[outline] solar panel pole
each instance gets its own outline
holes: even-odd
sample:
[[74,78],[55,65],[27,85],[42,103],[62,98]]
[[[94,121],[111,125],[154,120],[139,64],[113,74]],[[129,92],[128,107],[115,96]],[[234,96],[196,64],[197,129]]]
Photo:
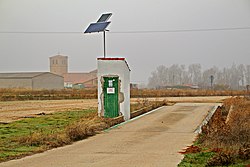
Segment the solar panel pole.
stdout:
[[106,34],[104,29],[103,33],[103,37],[104,41],[103,40],[104,44],[104,58],[106,58]]

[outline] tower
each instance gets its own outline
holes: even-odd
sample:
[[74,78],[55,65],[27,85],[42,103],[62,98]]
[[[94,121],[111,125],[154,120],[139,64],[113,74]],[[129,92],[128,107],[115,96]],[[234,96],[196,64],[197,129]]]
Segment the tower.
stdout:
[[50,58],[50,72],[56,74],[63,76],[61,75],[68,73],[68,58],[67,56],[63,56],[58,54],[58,55],[50,57],[49,60]]

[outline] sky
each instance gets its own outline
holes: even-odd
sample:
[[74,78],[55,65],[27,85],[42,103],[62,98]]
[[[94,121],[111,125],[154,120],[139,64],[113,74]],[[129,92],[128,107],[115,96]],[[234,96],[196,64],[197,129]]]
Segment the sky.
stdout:
[[[208,68],[213,66],[217,66],[221,68],[230,66],[234,63],[239,64],[250,64],[250,0],[10,0],[9,0],[0,0],[0,72],[18,72],[41,71],[49,71],[49,57],[59,54],[69,56],[69,72],[87,72],[96,69],[97,62],[96,59],[103,56],[103,38],[102,33],[86,34],[83,33],[90,23],[97,21],[101,14],[109,12],[114,13],[110,19],[111,23],[108,29],[106,42],[107,44],[107,57],[125,57],[131,69],[131,81],[135,83],[146,84],[150,75],[158,66],[162,65],[169,66],[173,64],[183,64],[187,65],[195,63],[201,64],[203,68]],[[209,30],[207,31],[181,31],[183,30]],[[245,29],[236,29],[232,30],[231,28],[247,28]]]

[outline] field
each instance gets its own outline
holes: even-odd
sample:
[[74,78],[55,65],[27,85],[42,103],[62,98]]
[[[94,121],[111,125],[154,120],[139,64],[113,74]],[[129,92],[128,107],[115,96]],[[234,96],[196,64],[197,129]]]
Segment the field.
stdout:
[[[10,90],[0,90],[0,146],[0,161],[4,161],[11,159],[44,151],[53,148],[69,144],[75,141],[80,140],[93,135],[117,123],[117,120],[97,117],[97,107],[96,90],[74,90],[52,91]],[[172,104],[178,102],[195,102],[199,103],[210,102],[222,102],[232,95],[241,94],[245,93],[237,91],[231,92],[199,91],[195,90],[183,91],[179,91],[167,90],[163,91],[159,90],[132,90],[131,95],[135,98],[131,98],[131,111],[138,110],[144,108],[151,109],[164,104]],[[231,95],[229,96],[214,96],[216,95]],[[167,97],[171,95],[175,97]],[[141,113],[147,112],[143,110]],[[185,97],[191,95],[191,97]]]
[[97,100],[95,99],[86,99],[82,100],[49,100],[37,101],[39,100],[33,101],[16,101],[0,102],[0,122],[6,122],[6,123],[10,122],[24,118],[30,117],[34,117],[40,114],[48,114],[53,112],[64,111],[73,111],[77,110],[94,109],[97,107]]
[[[0,101],[14,101],[37,100],[57,100],[80,99],[97,99],[97,90],[95,89],[83,89],[79,90],[75,89],[53,90],[37,90],[17,89],[0,89]],[[210,96],[236,96],[249,94],[250,93],[245,90],[238,91],[234,90],[225,90],[221,91],[215,90],[203,90],[197,89],[199,90],[189,89],[184,90],[180,89],[175,89],[171,90],[165,89],[158,90],[152,89],[131,89],[131,98],[144,98],[167,97],[187,97]]]
[[[55,112],[64,111],[73,111],[89,109],[97,109],[97,99],[77,99],[75,100],[46,100],[18,101],[0,101],[0,122],[5,123],[7,123],[25,118],[36,117],[42,114],[47,114]],[[158,98],[132,98],[131,100],[131,104],[136,104],[141,103],[146,100],[151,101],[162,101],[164,100],[168,102],[219,102],[225,99],[229,97],[225,96],[221,96],[217,97],[216,96],[212,96],[210,97],[174,97],[162,98],[164,97]]]

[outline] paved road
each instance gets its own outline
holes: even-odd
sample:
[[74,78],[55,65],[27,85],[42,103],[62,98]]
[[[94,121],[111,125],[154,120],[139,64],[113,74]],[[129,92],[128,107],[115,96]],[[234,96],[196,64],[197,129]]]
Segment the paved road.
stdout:
[[102,133],[90,138],[65,147],[54,149],[46,152],[21,159],[15,160],[0,164],[1,167],[97,167],[95,166],[101,167],[106,166],[111,167],[115,166],[124,167],[136,167],[140,166],[147,167],[158,167],[162,166],[166,167],[177,166],[183,157],[183,156],[177,152],[189,145],[191,145],[196,135],[194,132],[197,127],[202,121],[210,110],[217,104],[205,103],[180,103],[173,106],[169,106],[163,107],[145,116],[136,119],[114,129]]

